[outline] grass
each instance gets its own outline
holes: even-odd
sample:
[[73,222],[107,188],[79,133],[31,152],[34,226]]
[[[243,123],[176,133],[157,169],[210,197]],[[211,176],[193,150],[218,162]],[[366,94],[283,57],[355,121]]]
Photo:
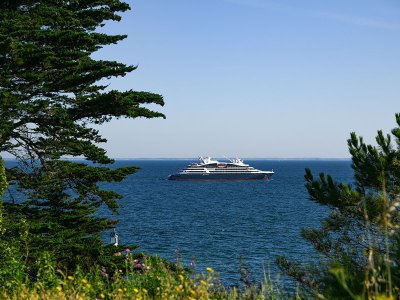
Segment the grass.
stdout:
[[139,300],[154,299],[186,299],[190,300],[213,299],[285,299],[285,295],[275,287],[272,281],[265,276],[263,283],[257,286],[251,286],[243,289],[233,288],[229,289],[220,284],[217,273],[212,268],[208,268],[201,274],[193,274],[180,265],[169,265],[164,260],[154,257],[135,259],[127,254],[125,269],[116,269],[111,274],[100,268],[88,274],[78,270],[73,274],[62,274],[49,266],[45,267],[47,273],[32,284],[27,277],[23,280],[16,280],[0,287],[0,298],[5,300],[36,299],[52,300],[57,299],[77,299],[81,300],[92,299],[135,299]]

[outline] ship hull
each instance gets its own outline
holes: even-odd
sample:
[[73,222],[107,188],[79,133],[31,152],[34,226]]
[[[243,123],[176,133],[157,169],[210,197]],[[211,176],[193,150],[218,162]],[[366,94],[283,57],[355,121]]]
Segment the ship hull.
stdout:
[[253,173],[245,174],[246,173],[238,174],[212,174],[203,173],[199,174],[177,174],[171,175],[167,178],[170,180],[267,180],[271,178],[272,174],[268,174],[262,173],[258,174]]

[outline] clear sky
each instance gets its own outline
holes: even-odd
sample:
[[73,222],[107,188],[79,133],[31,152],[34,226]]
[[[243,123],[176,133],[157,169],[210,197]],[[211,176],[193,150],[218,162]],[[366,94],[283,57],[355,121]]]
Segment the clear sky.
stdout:
[[352,130],[363,136],[367,142],[374,143],[377,128],[387,132],[395,126],[394,114],[400,111],[400,0],[329,1],[323,0],[184,0],[130,0],[132,10],[124,14],[121,22],[106,25],[105,32],[127,34],[128,38],[119,44],[104,48],[94,57],[119,61],[138,66],[137,70],[124,77],[111,80],[110,88],[121,90],[133,89],[163,94],[166,105],[158,110],[166,114],[167,119],[154,119],[116,120],[102,127],[101,131],[109,141],[105,146],[110,156],[119,158],[158,157],[196,157],[202,155],[217,157],[292,158],[349,158],[346,141]]

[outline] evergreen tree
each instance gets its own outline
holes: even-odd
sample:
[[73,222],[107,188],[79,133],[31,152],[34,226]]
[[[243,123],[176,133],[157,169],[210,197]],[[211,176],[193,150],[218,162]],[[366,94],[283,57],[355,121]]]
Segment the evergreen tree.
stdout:
[[315,179],[310,170],[306,169],[305,179],[308,192],[312,200],[330,207],[332,212],[323,222],[320,229],[304,229],[302,233],[303,237],[310,242],[321,256],[319,264],[312,266],[305,266],[282,257],[278,259],[278,263],[283,270],[301,283],[308,292],[329,299],[377,299],[381,297],[396,298],[400,296],[400,273],[399,269],[400,255],[400,216],[399,212],[400,198],[400,114],[396,114],[397,127],[391,131],[395,139],[395,145],[391,143],[392,135],[385,135],[379,130],[376,139],[378,146],[366,145],[362,138],[352,132],[348,143],[349,151],[351,155],[355,181],[354,187],[348,184],[335,182],[331,176],[322,173]]
[[[34,264],[41,251],[47,251],[56,258],[60,268],[73,268],[78,264],[88,267],[108,259],[105,255],[108,248],[103,246],[99,234],[114,225],[112,221],[95,216],[98,207],[105,206],[116,214],[120,197],[116,192],[102,189],[98,183],[119,181],[138,170],[136,166],[114,169],[109,167],[114,161],[107,156],[105,150],[98,144],[107,142],[93,126],[98,126],[116,118],[146,118],[165,117],[160,113],[146,108],[146,104],[164,105],[161,95],[145,92],[107,90],[107,79],[125,75],[137,68],[119,62],[93,59],[92,54],[106,45],[114,44],[124,39],[126,35],[111,35],[100,33],[98,29],[110,21],[120,21],[120,14],[130,9],[128,4],[118,0],[3,0],[0,4],[0,153],[10,153],[20,161],[17,166],[7,169],[7,180],[14,185],[10,190],[9,200],[4,206],[4,213],[9,215],[8,220],[27,220],[29,237],[23,244],[26,249],[24,260],[32,265],[31,274],[35,273]],[[85,158],[87,162],[66,161],[65,157]],[[18,230],[14,227],[14,235],[18,239]]]

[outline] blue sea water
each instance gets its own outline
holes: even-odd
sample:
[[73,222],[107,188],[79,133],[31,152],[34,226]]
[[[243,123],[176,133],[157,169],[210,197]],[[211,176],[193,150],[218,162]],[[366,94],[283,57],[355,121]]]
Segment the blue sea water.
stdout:
[[285,277],[280,277],[279,270],[275,264],[275,260],[278,255],[284,255],[288,258],[303,261],[316,258],[312,246],[303,240],[300,235],[301,228],[320,227],[320,222],[328,213],[328,208],[310,200],[304,185],[304,168],[311,168],[315,176],[320,172],[330,173],[338,181],[351,183],[353,174],[349,161],[334,160],[330,161],[318,160],[254,160],[245,162],[259,169],[276,171],[271,181],[170,181],[165,179],[171,174],[186,166],[191,161],[185,160],[121,160],[116,162],[117,167],[132,165],[141,167],[140,171],[130,176],[122,182],[112,184],[112,188],[124,196],[120,203],[122,207],[119,215],[114,218],[120,221],[117,227],[121,242],[125,244],[137,244],[141,247],[136,251],[142,251],[174,261],[178,255],[187,266],[194,259],[197,272],[205,272],[206,267],[211,267],[220,273],[220,279],[226,286],[239,284],[239,260],[241,255],[254,280],[261,280],[265,271],[271,273],[271,278],[290,285]]
[[[246,160],[250,165],[261,170],[274,170],[275,174],[270,181],[173,181],[167,180],[168,175],[177,172],[192,161],[186,160],[118,160],[113,167],[140,166],[140,170],[119,183],[105,184],[105,188],[111,189],[125,196],[120,202],[121,207],[119,215],[113,216],[101,210],[101,215],[118,220],[117,230],[122,244],[136,244],[140,246],[136,251],[144,252],[174,261],[179,255],[186,266],[195,261],[197,273],[205,272],[207,267],[213,267],[220,275],[221,282],[227,286],[238,285],[240,277],[238,270],[241,256],[253,280],[262,281],[264,271],[271,274],[271,278],[289,288],[294,286],[289,279],[281,275],[275,263],[276,256],[284,255],[288,258],[305,262],[316,259],[316,255],[311,245],[300,237],[301,228],[319,227],[322,219],[328,215],[329,211],[327,207],[311,201],[304,186],[304,168],[310,168],[316,177],[321,171],[330,174],[338,181],[352,184],[353,178],[350,160]],[[15,165],[14,161],[6,161],[7,166]]]

